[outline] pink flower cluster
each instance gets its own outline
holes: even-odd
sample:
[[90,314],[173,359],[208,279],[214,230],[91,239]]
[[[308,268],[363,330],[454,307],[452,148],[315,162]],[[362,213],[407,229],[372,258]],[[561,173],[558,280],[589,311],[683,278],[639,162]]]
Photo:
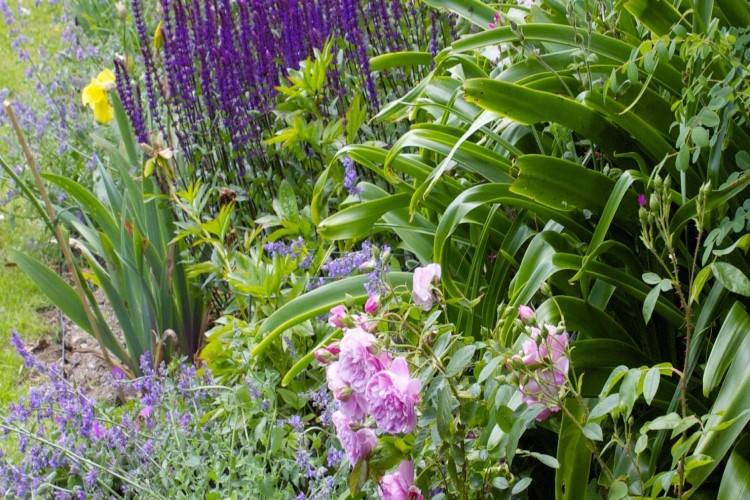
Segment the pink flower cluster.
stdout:
[[[416,407],[420,398],[421,382],[411,376],[407,361],[402,357],[393,358],[389,352],[379,350],[374,334],[379,320],[375,316],[381,306],[379,295],[371,295],[367,300],[362,314],[351,314],[343,304],[331,309],[327,323],[344,331],[341,341],[317,350],[314,357],[322,364],[327,365],[326,376],[328,386],[338,403],[338,410],[333,414],[332,419],[337,435],[350,463],[354,464],[370,456],[377,444],[377,433],[404,434],[414,431],[417,423]],[[414,464],[406,460],[401,462],[398,470],[381,478],[378,489],[382,500],[423,500],[423,495],[414,482]],[[414,304],[425,311],[429,311],[438,299],[435,289],[441,278],[441,267],[436,263],[415,269],[412,286],[412,299]]]
[[[569,334],[562,329],[550,324],[544,324],[541,328],[530,326],[530,339],[523,342],[521,360],[526,367],[534,370],[534,375],[528,376],[520,386],[524,402],[529,405],[542,404],[546,407],[537,417],[537,421],[542,421],[549,417],[552,413],[561,411],[556,401],[561,387],[565,384],[569,368],[569,360],[567,353],[569,342]],[[533,321],[535,316],[533,310],[527,306],[520,306],[519,311],[519,317],[525,322]]]
[[[316,351],[315,356],[318,361],[327,365],[326,373],[327,383],[340,407],[333,415],[333,420],[339,440],[352,465],[369,456],[377,441],[375,432],[367,423],[368,416],[372,418],[380,431],[391,434],[410,433],[417,426],[416,406],[419,400],[420,381],[411,377],[406,359],[400,357],[395,359],[386,351],[378,351],[375,336],[350,316],[343,306],[337,306],[330,311],[329,324],[342,326],[345,334],[340,342]],[[370,314],[376,313],[379,306],[378,299],[371,297],[365,307],[366,312]],[[376,320],[368,316],[365,323],[377,325]]]

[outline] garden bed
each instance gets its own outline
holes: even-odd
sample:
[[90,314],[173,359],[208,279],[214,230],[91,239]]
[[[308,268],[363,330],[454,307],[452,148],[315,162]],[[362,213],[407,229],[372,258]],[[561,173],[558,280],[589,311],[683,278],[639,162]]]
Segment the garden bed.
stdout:
[[125,498],[466,499],[731,498],[750,491],[750,315],[750,4],[744,1],[522,0],[499,3],[482,0],[216,0],[1,2],[0,59],[14,60],[0,77],[4,113],[0,123],[0,341],[0,365],[0,496],[11,498]]

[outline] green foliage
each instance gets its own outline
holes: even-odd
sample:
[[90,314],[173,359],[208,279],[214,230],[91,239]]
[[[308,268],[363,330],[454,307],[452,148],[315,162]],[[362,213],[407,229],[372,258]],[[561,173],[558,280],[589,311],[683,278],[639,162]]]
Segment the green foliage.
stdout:
[[[84,265],[78,264],[75,270],[85,284],[87,303],[83,302],[73,288],[42,263],[28,256],[16,253],[15,258],[21,268],[35,281],[54,304],[83,329],[93,335],[99,334],[107,349],[134,373],[139,373],[139,357],[148,352],[158,361],[176,351],[191,356],[198,352],[206,325],[206,297],[195,282],[187,276],[183,262],[185,246],[180,242],[171,242],[171,236],[175,230],[173,213],[163,200],[160,188],[155,179],[132,179],[130,173],[132,168],[140,169],[135,140],[127,123],[122,118],[124,113],[118,101],[115,105],[121,149],[101,138],[94,139],[107,154],[109,166],[98,163],[98,180],[95,192],[68,178],[53,174],[45,174],[44,179],[61,189],[83,210],[82,218],[61,206],[59,218],[79,237],[71,240],[71,244],[81,255]],[[93,294],[95,288],[100,288],[113,310],[124,339],[124,347],[105,319]],[[98,323],[93,327],[84,311],[85,306],[91,308]],[[32,190],[27,185],[25,192],[31,194]]]
[[[558,497],[576,495],[562,485],[613,496],[715,491],[730,450],[741,439],[748,414],[746,377],[739,370],[748,351],[737,335],[747,317],[739,301],[748,296],[746,200],[749,96],[747,58],[750,33],[726,13],[747,11],[743,2],[703,2],[693,10],[679,3],[620,2],[596,13],[574,0],[566,8],[557,2],[545,2],[509,23],[501,12],[499,27],[463,37],[437,56],[433,71],[412,90],[384,107],[375,120],[385,123],[409,120],[414,124],[391,148],[375,144],[349,146],[340,151],[389,185],[389,190],[330,214],[325,192],[331,181],[327,171],[319,179],[312,205],[321,237],[333,240],[364,237],[390,229],[420,261],[441,263],[449,319],[472,347],[512,348],[519,338],[509,319],[520,304],[540,303],[539,316],[580,332],[571,355],[581,393],[586,399],[564,417],[558,440]],[[494,19],[482,2],[469,2],[428,2],[451,10],[483,29]],[[422,63],[419,55],[374,60],[382,69]],[[571,454],[569,442],[585,443],[588,453]],[[702,376],[705,395],[718,391],[716,401],[707,400],[698,388]],[[284,314],[285,328],[305,319]],[[439,417],[442,400],[425,403]],[[604,31],[582,28],[587,22],[608,27]],[[449,459],[448,467],[464,468],[463,461]],[[532,437],[526,448],[541,444]],[[466,441],[454,436],[456,447]]]

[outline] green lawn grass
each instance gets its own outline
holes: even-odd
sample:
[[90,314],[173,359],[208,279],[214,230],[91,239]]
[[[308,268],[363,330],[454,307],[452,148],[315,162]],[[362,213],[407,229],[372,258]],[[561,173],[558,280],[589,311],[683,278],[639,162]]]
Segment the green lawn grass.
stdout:
[[[53,331],[55,327],[47,322],[39,310],[50,306],[42,292],[10,261],[9,251],[13,249],[40,255],[40,248],[50,247],[47,242],[52,237],[38,221],[30,217],[31,213],[22,199],[0,209],[3,218],[0,222],[0,409],[24,391],[20,376],[21,364],[10,342],[11,329],[15,329],[30,343],[41,334]],[[19,63],[11,47],[12,29],[21,29],[20,20],[13,26],[7,26],[0,20],[0,59],[3,68],[0,72],[0,88],[9,88],[12,97],[24,99],[34,103],[33,85],[25,81],[23,66]],[[50,52],[59,41],[61,27],[53,24],[53,14],[59,10],[59,6],[51,6],[44,2],[35,8],[32,0],[26,0],[21,3],[28,9],[29,15],[23,19],[23,34],[31,40],[28,48],[44,46]],[[0,176],[0,195],[4,195],[9,186]],[[13,151],[3,151],[0,146],[0,154],[12,156]],[[0,134],[10,134],[9,128],[0,128]],[[11,7],[15,10],[16,2],[10,1]]]
[[44,237],[45,229],[36,221],[25,219],[14,219],[7,216],[0,224],[0,288],[0,407],[15,399],[23,389],[23,385],[18,383],[20,374],[21,362],[9,341],[11,332],[14,328],[28,341],[32,341],[41,334],[50,332],[54,329],[40,313],[40,309],[50,306],[47,299],[31,280],[9,261],[9,249],[16,249],[27,252],[40,253],[36,247],[40,237]]

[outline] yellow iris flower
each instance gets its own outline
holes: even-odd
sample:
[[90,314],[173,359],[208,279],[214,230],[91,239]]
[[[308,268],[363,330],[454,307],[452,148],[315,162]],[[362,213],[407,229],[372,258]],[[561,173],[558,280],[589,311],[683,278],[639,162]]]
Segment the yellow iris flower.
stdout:
[[113,119],[114,111],[112,106],[109,101],[107,92],[115,87],[115,76],[111,70],[106,69],[101,72],[83,89],[82,96],[82,103],[93,110],[95,120],[100,123],[104,124],[108,123]]
[[164,45],[163,28],[163,23],[164,22],[160,21],[155,30],[154,35],[154,47],[157,51]]

